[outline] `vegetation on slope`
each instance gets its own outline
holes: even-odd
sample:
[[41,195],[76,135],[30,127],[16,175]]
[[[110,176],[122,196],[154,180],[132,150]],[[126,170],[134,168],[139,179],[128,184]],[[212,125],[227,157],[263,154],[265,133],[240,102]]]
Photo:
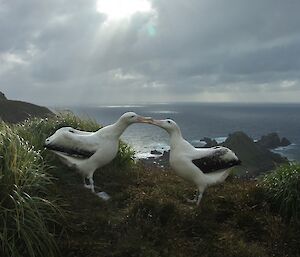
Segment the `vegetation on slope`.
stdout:
[[[75,172],[60,164],[51,152],[43,150],[43,141],[58,128],[64,126],[72,126],[76,128],[92,131],[98,129],[99,125],[92,121],[83,121],[72,115],[61,115],[54,118],[42,120],[38,119],[28,120],[21,125],[16,126],[13,130],[41,151],[43,157],[47,164],[53,166],[49,171],[56,179],[50,190],[43,197],[55,199],[59,196],[64,206],[65,214],[64,232],[59,239],[58,245],[62,252],[62,256],[112,257],[125,256],[165,257],[170,256],[178,257],[183,256],[207,256],[211,257],[232,256],[300,256],[298,243],[300,239],[300,230],[299,223],[290,223],[279,209],[273,207],[271,187],[266,182],[240,180],[231,178],[221,185],[208,189],[199,207],[186,203],[185,197],[192,198],[195,188],[173,174],[171,170],[156,169],[133,162],[133,152],[127,145],[121,144],[119,155],[113,162],[95,173],[95,182],[98,191],[104,191],[112,196],[111,200],[105,202],[83,187],[81,179]],[[49,253],[42,255],[38,253],[34,256],[53,256]],[[25,249],[26,245],[20,238],[20,245]],[[289,187],[289,183],[282,183],[282,187]],[[295,192],[299,197],[299,187]]]
[[272,172],[264,176],[261,186],[265,189],[267,195],[267,199],[271,202],[273,208],[280,211],[279,212],[287,221],[296,222],[300,222],[300,165],[293,163],[289,164],[283,165]]
[[191,198],[195,192],[193,187],[186,183],[169,171],[143,167],[137,167],[129,171],[125,169],[115,170],[103,170],[97,173],[95,179],[97,185],[112,196],[111,201],[105,202],[83,189],[80,180],[74,178],[72,171],[68,170],[60,174],[59,187],[65,198],[70,203],[67,229],[69,237],[64,238],[61,242],[64,256],[150,256],[207,256],[211,257],[232,256],[296,256],[300,255],[298,243],[300,237],[299,226],[289,226],[275,209],[271,208],[263,188],[257,186],[257,182],[232,179],[222,185],[214,187],[208,189],[199,207],[187,203],[185,197]]
[[50,177],[46,171],[46,166],[40,153],[36,151],[34,147],[16,134],[13,130],[3,123],[0,126],[0,229],[0,240],[1,238],[0,256],[12,256],[16,257],[31,256],[58,256],[58,248],[55,240],[54,227],[58,219],[60,211],[54,200],[52,201],[47,195],[47,188],[53,184]]

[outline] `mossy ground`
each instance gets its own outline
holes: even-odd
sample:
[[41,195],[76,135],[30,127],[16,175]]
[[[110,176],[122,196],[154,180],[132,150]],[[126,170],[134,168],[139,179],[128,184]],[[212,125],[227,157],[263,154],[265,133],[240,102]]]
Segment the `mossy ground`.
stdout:
[[105,191],[113,197],[107,203],[94,195],[87,189],[83,188],[81,178],[72,171],[60,165],[51,171],[57,178],[57,182],[53,192],[61,197],[67,211],[66,224],[66,230],[59,241],[63,256],[93,257],[128,256],[132,257],[139,256],[152,257],[157,256],[188,257],[197,256],[217,257],[226,256],[300,256],[299,244],[300,238],[300,227],[293,224],[286,224],[276,211],[270,209],[263,192],[256,185],[256,181],[246,181],[229,178],[224,184],[209,188],[204,195],[200,207],[187,203],[185,198],[193,198],[195,188],[183,181],[168,170],[164,170],[139,164],[130,169],[117,169],[111,166],[95,172],[95,182],[100,191]]

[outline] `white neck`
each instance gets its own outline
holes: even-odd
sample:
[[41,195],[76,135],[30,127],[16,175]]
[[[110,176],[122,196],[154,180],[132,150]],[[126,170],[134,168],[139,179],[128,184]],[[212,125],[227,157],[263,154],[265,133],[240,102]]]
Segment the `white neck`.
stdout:
[[181,144],[181,142],[185,141],[182,136],[181,132],[179,128],[177,128],[169,132],[170,136],[170,148],[173,149],[177,146]]
[[103,134],[104,133],[107,131],[107,134],[112,137],[119,138],[125,130],[130,124],[126,122],[123,122],[125,121],[120,119],[114,123],[103,128],[99,130],[99,133]]

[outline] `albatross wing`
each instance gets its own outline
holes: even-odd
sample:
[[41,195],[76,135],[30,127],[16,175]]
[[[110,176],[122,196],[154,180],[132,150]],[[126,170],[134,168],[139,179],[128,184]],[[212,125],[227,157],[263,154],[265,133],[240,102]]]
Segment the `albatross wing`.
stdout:
[[211,151],[209,155],[201,157],[201,158],[194,159],[192,160],[193,164],[197,166],[203,173],[207,173],[214,172],[220,170],[224,170],[232,167],[241,164],[241,162],[231,150],[227,148],[223,147],[215,147],[210,149],[214,151]]
[[203,173],[208,173],[220,170],[223,170],[240,164],[241,163],[240,160],[236,161],[237,160],[228,161],[230,162],[219,159],[206,157],[202,157],[204,158],[192,160],[193,164],[197,166]]
[[65,147],[58,145],[53,145],[49,144],[44,146],[50,150],[52,150],[58,152],[67,153],[65,154],[73,155],[81,157],[88,158],[92,156],[95,152],[96,151],[88,151],[90,150],[81,149],[77,147],[75,148],[71,148]]

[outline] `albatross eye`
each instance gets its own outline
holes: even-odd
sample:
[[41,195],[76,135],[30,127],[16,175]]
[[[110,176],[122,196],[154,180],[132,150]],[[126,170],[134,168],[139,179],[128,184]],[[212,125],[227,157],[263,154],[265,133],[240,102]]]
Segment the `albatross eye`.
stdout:
[[73,130],[69,130],[70,133],[74,133],[74,131]]
[[131,118],[134,118],[135,116],[136,115],[132,115]]
[[171,121],[168,120],[167,122],[170,124],[171,124]]

